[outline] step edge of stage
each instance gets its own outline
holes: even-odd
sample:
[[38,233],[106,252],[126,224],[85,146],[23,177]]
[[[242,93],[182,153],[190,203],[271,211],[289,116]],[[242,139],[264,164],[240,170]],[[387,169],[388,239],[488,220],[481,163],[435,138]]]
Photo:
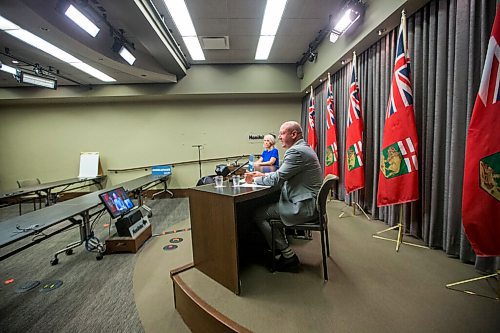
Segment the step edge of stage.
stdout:
[[173,282],[174,304],[177,311],[181,316],[183,320],[192,332],[239,332],[246,333],[251,331],[236,322],[223,314],[204,300],[191,288],[187,285],[180,275],[181,273],[194,268],[194,264],[189,264],[170,271],[170,276]]

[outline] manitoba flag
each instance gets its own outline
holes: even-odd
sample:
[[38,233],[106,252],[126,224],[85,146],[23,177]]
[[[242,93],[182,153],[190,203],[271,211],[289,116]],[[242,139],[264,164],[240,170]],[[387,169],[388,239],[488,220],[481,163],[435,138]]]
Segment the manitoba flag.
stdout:
[[328,73],[327,96],[326,107],[327,105],[326,120],[327,129],[326,134],[326,143],[325,166],[325,176],[331,174],[337,176],[339,175],[338,168],[338,151],[337,147],[336,124],[336,120],[334,114],[333,89],[331,82],[330,73]]
[[477,256],[500,256],[500,102],[500,69],[499,65],[500,51],[499,45],[500,37],[500,29],[499,4],[489,43],[480,85],[477,97],[474,106],[468,131],[466,146],[462,206],[462,217],[465,232]]
[[356,54],[354,51],[353,56],[351,82],[349,90],[349,104],[347,120],[346,145],[345,172],[345,183],[346,193],[348,194],[353,191],[363,188],[365,185],[364,164],[362,144],[363,124],[360,93],[356,75]]
[[312,85],[311,90],[309,102],[308,113],[308,129],[307,142],[314,151],[316,151],[317,143],[316,133],[315,118],[315,104]]
[[413,98],[410,76],[410,69],[406,46],[406,18],[403,11],[397,42],[396,57],[384,127],[377,199],[377,206],[383,206],[397,204],[418,200],[419,196],[418,185],[418,161],[417,157],[418,145],[418,139],[414,117]]

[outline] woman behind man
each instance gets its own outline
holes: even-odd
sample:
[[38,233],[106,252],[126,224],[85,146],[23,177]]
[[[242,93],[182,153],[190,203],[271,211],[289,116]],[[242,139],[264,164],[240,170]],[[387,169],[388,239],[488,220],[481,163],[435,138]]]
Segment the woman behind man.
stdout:
[[275,166],[277,169],[279,166],[279,153],[275,145],[276,141],[274,136],[270,134],[264,135],[263,147],[265,148],[260,158],[255,162],[254,161],[254,166]]

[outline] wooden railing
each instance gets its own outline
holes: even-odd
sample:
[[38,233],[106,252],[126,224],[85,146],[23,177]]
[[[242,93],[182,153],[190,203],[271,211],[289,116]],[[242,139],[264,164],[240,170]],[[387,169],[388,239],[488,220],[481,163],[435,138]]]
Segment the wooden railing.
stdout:
[[106,169],[110,172],[118,173],[121,172],[135,171],[140,170],[149,171],[153,166],[162,165],[170,165],[173,167],[184,165],[198,164],[201,163],[221,161],[229,162],[236,161],[243,159],[247,159],[250,155],[239,155],[235,156],[231,156],[212,158],[208,159],[196,160],[185,161],[179,162],[162,163],[158,164],[143,166],[132,167],[117,169],[119,168],[112,168]]

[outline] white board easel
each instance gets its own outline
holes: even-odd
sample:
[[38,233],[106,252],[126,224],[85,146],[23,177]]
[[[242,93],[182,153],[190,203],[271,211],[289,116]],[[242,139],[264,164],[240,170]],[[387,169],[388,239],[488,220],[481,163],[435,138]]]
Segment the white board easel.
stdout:
[[102,174],[102,169],[99,158],[99,152],[81,152],[80,159],[79,178],[94,177]]

